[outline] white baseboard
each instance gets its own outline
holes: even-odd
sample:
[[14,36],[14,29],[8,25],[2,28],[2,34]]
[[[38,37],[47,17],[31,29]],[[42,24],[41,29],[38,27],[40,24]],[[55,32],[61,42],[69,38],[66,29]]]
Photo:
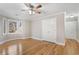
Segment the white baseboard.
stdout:
[[[44,40],[45,40],[45,39],[34,37],[30,37],[37,40],[41,40],[39,39]],[[65,45],[65,41],[64,43],[54,42],[55,43],[61,45]],[[47,41],[47,40],[46,39],[46,41]]]
[[31,37],[24,37],[22,38],[13,39],[5,40],[1,41],[0,44],[2,44],[9,41],[14,40],[23,39],[21,40],[26,39]]
[[[1,41],[0,44],[2,44],[8,41],[20,39],[24,39],[31,38],[38,40],[42,40],[40,41],[44,40],[46,39],[44,39],[36,37],[22,37],[20,38],[13,39],[5,40]],[[61,45],[65,45],[65,43],[55,42],[54,43]],[[46,40],[46,41],[47,41],[48,40]]]
[[65,41],[64,43],[56,42],[54,43],[61,45],[65,45]]
[[41,38],[35,37],[30,37],[30,38],[38,40],[43,40]]

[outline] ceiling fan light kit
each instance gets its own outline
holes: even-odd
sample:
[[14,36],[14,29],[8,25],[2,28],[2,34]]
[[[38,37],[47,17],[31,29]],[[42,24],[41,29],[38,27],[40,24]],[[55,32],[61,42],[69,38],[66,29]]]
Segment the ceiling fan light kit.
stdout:
[[25,3],[25,6],[29,8],[28,13],[31,14],[40,14],[41,13],[41,9],[39,9],[43,6],[41,4],[35,5],[30,4],[32,3]]

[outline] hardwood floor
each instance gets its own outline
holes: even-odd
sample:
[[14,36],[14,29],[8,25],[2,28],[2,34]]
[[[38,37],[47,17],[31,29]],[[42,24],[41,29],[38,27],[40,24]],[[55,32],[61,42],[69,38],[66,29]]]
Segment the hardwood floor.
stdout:
[[4,43],[5,44],[0,45],[0,54],[2,55],[6,54],[4,55],[12,55],[10,54],[15,55],[75,55],[79,54],[79,44],[76,40],[70,39],[66,39],[65,44],[65,46],[56,44],[55,43],[51,43],[46,41],[42,41],[29,38],[30,39],[25,39],[21,40],[23,39],[13,40],[9,41]]
[[79,54],[79,44],[76,40],[70,39],[68,40],[66,40],[65,47],[65,54],[69,54],[72,55],[77,54],[75,55]]

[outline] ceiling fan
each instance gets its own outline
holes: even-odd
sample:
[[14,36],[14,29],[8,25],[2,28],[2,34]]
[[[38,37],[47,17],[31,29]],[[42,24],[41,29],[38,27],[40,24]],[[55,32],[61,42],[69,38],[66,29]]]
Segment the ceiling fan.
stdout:
[[37,14],[35,13],[40,14],[41,14],[41,10],[42,6],[41,4],[34,4],[28,3],[24,3],[27,8],[28,6],[29,11],[28,9],[29,14]]

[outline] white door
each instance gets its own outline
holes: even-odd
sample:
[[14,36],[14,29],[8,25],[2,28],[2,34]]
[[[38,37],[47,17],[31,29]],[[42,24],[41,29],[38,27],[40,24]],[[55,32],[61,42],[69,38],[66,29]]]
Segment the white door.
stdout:
[[65,25],[65,29],[66,37],[69,38],[77,39],[77,21],[73,21],[69,22],[66,22]]
[[54,18],[50,19],[42,20],[42,38],[45,40],[53,42],[56,42],[56,18]]

